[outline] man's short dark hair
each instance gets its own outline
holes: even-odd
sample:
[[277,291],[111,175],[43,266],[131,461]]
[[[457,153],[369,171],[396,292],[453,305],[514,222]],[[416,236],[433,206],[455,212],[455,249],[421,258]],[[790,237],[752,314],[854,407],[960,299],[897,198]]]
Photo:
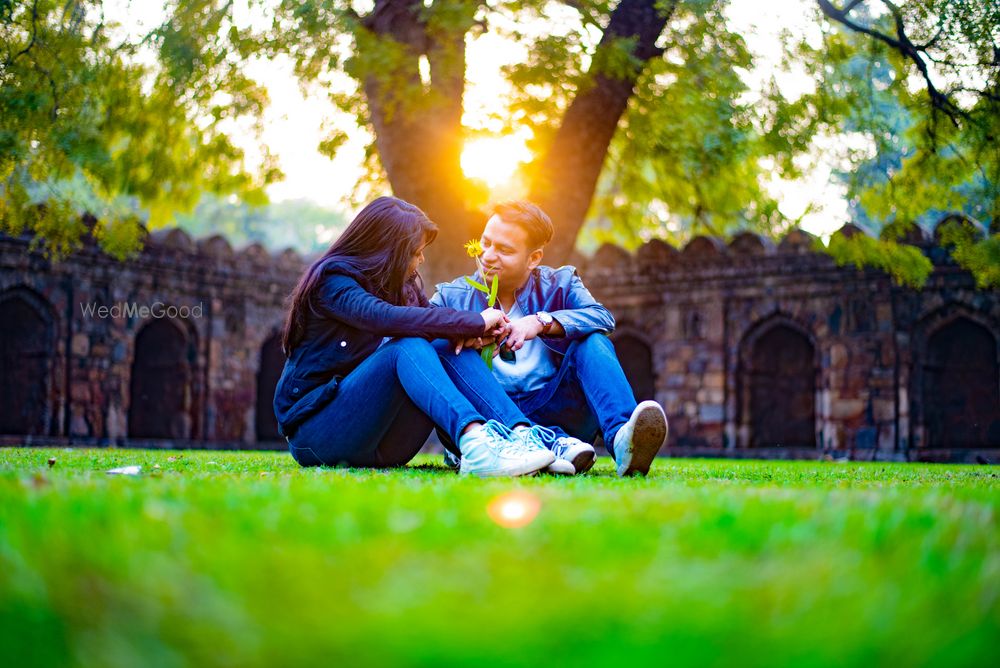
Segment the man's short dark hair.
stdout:
[[530,202],[522,200],[513,200],[493,204],[489,211],[490,215],[497,215],[505,222],[518,225],[527,232],[529,248],[533,250],[545,246],[552,238],[554,229],[550,218],[541,208]]

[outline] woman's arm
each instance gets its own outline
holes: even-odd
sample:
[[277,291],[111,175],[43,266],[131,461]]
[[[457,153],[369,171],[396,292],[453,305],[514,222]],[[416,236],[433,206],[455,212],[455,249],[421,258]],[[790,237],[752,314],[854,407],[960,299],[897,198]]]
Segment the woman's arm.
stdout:
[[353,278],[340,274],[330,274],[320,283],[314,303],[317,312],[327,317],[333,318],[352,326],[381,336],[434,338],[475,337],[483,335],[486,329],[484,318],[478,313],[447,308],[409,307],[393,305],[377,297],[366,290]]

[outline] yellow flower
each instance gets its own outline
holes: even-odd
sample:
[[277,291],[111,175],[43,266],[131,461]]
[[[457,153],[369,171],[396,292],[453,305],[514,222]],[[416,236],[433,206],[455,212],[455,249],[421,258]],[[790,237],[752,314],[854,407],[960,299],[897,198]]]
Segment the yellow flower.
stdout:
[[483,250],[480,241],[477,239],[473,239],[466,243],[464,247],[467,253],[470,258],[476,258],[483,254]]

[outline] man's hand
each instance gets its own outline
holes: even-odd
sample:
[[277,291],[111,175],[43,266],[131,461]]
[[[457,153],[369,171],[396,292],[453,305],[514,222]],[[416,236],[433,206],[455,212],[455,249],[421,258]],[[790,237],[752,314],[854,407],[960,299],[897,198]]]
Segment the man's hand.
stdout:
[[539,320],[534,315],[530,315],[511,322],[510,325],[510,332],[507,339],[506,344],[511,350],[516,351],[523,347],[524,343],[535,338],[541,334],[543,327]]

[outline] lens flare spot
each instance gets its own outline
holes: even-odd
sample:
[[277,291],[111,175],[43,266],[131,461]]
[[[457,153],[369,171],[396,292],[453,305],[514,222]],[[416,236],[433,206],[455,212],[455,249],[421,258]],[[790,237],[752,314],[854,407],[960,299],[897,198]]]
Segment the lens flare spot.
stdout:
[[507,528],[514,528],[526,526],[536,518],[541,506],[540,501],[534,496],[526,492],[518,491],[513,491],[494,497],[487,506],[487,514],[498,525]]

